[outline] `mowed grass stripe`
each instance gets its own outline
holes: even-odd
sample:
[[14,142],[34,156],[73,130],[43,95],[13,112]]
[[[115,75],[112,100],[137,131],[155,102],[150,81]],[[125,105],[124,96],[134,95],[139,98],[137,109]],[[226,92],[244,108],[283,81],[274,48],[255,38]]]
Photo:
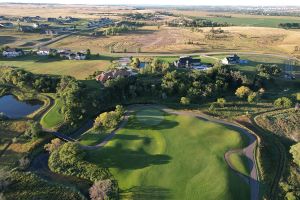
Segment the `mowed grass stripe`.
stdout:
[[[238,132],[228,129],[221,125],[200,120],[193,117],[161,114],[164,118],[160,124],[154,126],[141,123],[137,118],[141,111],[137,111],[137,115],[130,118],[125,128],[119,131],[115,137],[104,148],[97,150],[89,151],[87,160],[102,166],[108,167],[117,180],[122,191],[122,195],[123,199],[225,199],[245,199],[249,198],[249,186],[228,167],[224,159],[224,153],[230,149],[245,147],[246,141]],[[154,117],[158,116],[157,108],[153,107],[148,110],[143,109],[142,113],[154,113]]]

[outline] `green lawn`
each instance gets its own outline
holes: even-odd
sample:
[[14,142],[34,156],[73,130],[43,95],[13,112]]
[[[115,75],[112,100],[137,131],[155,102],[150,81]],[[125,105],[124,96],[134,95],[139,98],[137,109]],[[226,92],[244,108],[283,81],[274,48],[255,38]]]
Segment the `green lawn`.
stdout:
[[234,153],[230,155],[229,158],[230,161],[236,170],[245,175],[249,176],[250,174],[250,170],[248,166],[248,158],[245,156],[239,153]]
[[43,127],[46,128],[54,128],[58,126],[64,122],[64,118],[63,114],[61,114],[60,110],[62,106],[62,103],[60,99],[56,99],[55,102],[54,106],[43,116],[40,122]]
[[246,139],[237,132],[229,129],[221,125],[200,120],[193,117],[172,115],[167,114],[154,107],[149,108],[139,109],[130,117],[126,126],[116,134],[112,140],[104,147],[100,149],[88,151],[87,160],[100,166],[109,168],[116,179],[121,189],[121,195],[122,199],[204,199],[220,199],[224,200],[228,199],[249,199],[249,186],[229,168],[224,160],[224,153],[230,149],[243,147],[246,143]]
[[68,75],[73,76],[78,79],[83,80],[94,72],[98,70],[106,70],[110,63],[106,57],[100,57],[96,59],[90,60],[73,60],[49,59],[48,57],[34,56],[23,56],[23,57],[7,59],[8,58],[0,58],[0,65],[7,66],[14,66],[18,67],[23,68],[34,73],[45,74],[64,75]]
[[294,19],[282,17],[278,18],[270,17],[250,17],[246,18],[238,17],[227,18],[213,17],[200,17],[203,18],[208,19],[213,21],[216,22],[226,22],[233,25],[238,26],[245,26],[264,27],[272,27],[276,28],[281,23],[300,23],[300,19]]

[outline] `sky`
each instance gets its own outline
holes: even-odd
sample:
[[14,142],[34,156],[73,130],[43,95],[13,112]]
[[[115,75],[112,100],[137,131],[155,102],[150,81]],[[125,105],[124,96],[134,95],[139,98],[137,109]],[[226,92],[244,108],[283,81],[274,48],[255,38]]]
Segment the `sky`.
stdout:
[[300,6],[300,0],[86,0],[32,0],[0,0],[0,3],[7,2],[33,3],[50,3],[73,4],[97,4],[101,5],[112,4],[137,4],[141,5],[145,4],[158,5],[242,5],[263,6],[267,5],[278,6],[285,6],[289,5]]

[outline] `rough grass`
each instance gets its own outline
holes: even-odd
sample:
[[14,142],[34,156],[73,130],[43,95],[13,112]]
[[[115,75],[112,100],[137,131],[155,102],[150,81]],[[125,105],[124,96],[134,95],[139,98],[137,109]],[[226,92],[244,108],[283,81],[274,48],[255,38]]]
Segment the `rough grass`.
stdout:
[[[114,138],[104,147],[100,149],[89,151],[87,159],[90,162],[95,163],[102,167],[108,167],[117,180],[122,191],[121,196],[125,199],[245,199],[249,198],[249,186],[229,168],[224,160],[224,153],[232,148],[240,148],[244,146],[245,142],[239,133],[228,129],[223,126],[207,122],[191,117],[185,116],[169,115],[165,114],[164,120],[159,125],[148,125],[156,123],[158,115],[162,117],[163,113],[155,108],[150,108],[137,112],[137,116],[141,116],[140,112],[147,113],[148,118],[146,123],[141,122],[136,116],[132,116],[124,129],[120,130]],[[150,112],[155,123],[149,123],[151,120]]]
[[232,153],[229,157],[229,159],[231,163],[237,171],[247,176],[250,176],[250,170],[248,166],[248,158],[240,153]]
[[23,57],[8,59],[0,59],[0,66],[14,66],[18,67],[23,68],[34,73],[43,74],[66,75],[74,76],[76,78],[82,80],[84,79],[98,70],[106,70],[109,65],[109,61],[100,57],[98,59],[88,60],[71,60],[49,59],[48,57],[34,56],[23,56]]
[[55,128],[62,124],[64,121],[64,117],[60,110],[61,110],[62,106],[62,103],[60,99],[56,99],[55,102],[55,104],[50,109],[42,118],[40,122],[43,127],[46,128]]

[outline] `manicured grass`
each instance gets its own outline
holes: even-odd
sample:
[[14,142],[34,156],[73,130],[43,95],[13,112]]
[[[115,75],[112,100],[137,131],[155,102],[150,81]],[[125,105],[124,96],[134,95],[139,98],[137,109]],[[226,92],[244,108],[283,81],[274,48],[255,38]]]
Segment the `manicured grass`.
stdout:
[[245,175],[249,176],[250,174],[250,170],[248,166],[248,158],[245,156],[239,153],[234,153],[229,156],[230,163],[231,162],[235,169],[236,170]]
[[[224,159],[224,153],[230,149],[243,147],[247,141],[240,134],[221,125],[200,120],[192,117],[165,114],[156,107],[136,110],[135,115],[131,116],[125,128],[119,131],[109,143],[104,147],[100,149],[88,151],[87,160],[100,166],[109,168],[116,179],[121,189],[121,196],[125,199],[229,199],[249,199],[249,186],[228,167]],[[163,117],[163,121],[158,124],[157,121]],[[146,115],[148,120],[140,120],[144,118]]]
[[91,145],[96,145],[100,143],[106,138],[111,131],[112,130],[102,131],[98,131],[94,129],[92,129],[81,135],[80,140],[80,144],[84,145],[93,146]]
[[98,59],[88,60],[72,60],[50,59],[48,57],[34,56],[23,56],[23,57],[8,59],[1,58],[0,62],[0,66],[14,66],[18,67],[23,68],[34,73],[45,74],[63,75],[67,75],[74,76],[75,78],[83,80],[94,72],[98,70],[106,70],[110,63],[106,57],[102,59],[100,56]]
[[60,110],[61,110],[62,104],[61,100],[56,98],[54,106],[43,116],[40,122],[43,127],[46,128],[54,128],[58,126],[64,122],[64,117]]

